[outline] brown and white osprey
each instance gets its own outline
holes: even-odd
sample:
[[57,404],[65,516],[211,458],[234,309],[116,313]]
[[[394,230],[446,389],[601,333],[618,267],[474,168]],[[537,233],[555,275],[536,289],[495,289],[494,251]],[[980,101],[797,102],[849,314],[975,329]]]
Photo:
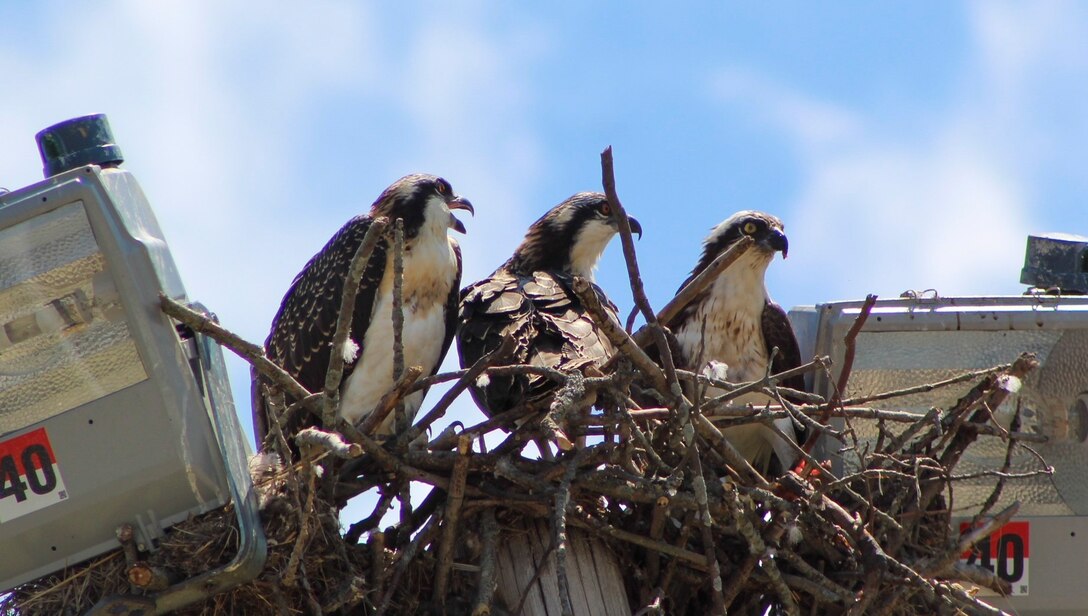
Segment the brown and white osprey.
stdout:
[[[405,240],[402,293],[404,310],[403,346],[405,366],[421,366],[424,376],[436,372],[454,336],[462,264],[459,244],[447,234],[449,229],[464,233],[464,226],[450,211],[460,209],[473,213],[471,202],[455,194],[448,180],[431,175],[413,174],[399,179],[382,192],[367,214],[358,216],[347,222],[297,275],[283,299],[265,344],[267,355],[312,392],[323,391],[339,314],[342,291],[351,261],[375,218],[403,219]],[[392,385],[393,340],[392,319],[393,255],[391,239],[377,243],[363,274],[353,311],[340,390],[340,416],[356,424],[368,416]],[[259,394],[259,381],[255,380],[253,407],[258,444],[262,443],[268,428],[264,397]],[[404,398],[409,415],[414,417],[426,392],[421,390]],[[393,415],[387,416],[376,433],[391,434]]]
[[[763,378],[769,367],[772,374],[799,366],[801,361],[798,343],[785,311],[770,299],[764,283],[765,272],[777,252],[788,255],[788,242],[782,222],[776,217],[756,211],[740,211],[716,226],[704,241],[703,253],[691,275],[680,287],[685,286],[717,257],[744,236],[752,237],[756,244],[722,273],[707,290],[667,324],[676,335],[685,367],[698,371],[712,361],[727,364],[727,377],[730,382],[746,382]],[[724,432],[734,446],[758,471],[780,472],[792,466],[796,458],[795,450],[761,422],[727,428]],[[764,405],[772,400],[762,394],[750,394],[733,401],[740,404]],[[796,443],[797,437],[793,422],[786,418],[774,423]],[[804,381],[801,376],[780,384],[793,389],[804,390]],[[713,389],[706,394],[712,396],[723,392]],[[778,351],[772,361],[771,350],[777,347]]]
[[[580,276],[592,281],[595,267],[606,246],[618,230],[618,221],[603,193],[586,192],[574,195],[553,208],[532,224],[513,256],[488,277],[466,288],[462,293],[457,341],[462,366],[467,367],[502,345],[504,338],[515,337],[516,349],[504,364],[527,364],[565,370],[581,370],[604,363],[615,352],[612,344],[598,329],[571,288],[573,277]],[[519,403],[538,399],[553,389],[555,383],[536,375],[504,377],[494,376],[482,379],[469,388],[473,397],[485,414],[494,415],[509,410]],[[593,288],[615,320],[615,307],[594,283]],[[629,218],[632,230],[641,236],[641,225],[633,218]]]

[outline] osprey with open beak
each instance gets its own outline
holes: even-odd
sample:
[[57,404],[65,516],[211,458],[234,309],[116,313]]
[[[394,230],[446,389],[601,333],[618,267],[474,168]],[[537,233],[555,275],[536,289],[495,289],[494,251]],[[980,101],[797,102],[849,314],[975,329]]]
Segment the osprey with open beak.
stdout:
[[[403,340],[405,366],[421,366],[424,376],[436,372],[454,337],[462,266],[460,247],[447,231],[466,232],[462,222],[453,215],[452,210],[474,211],[470,202],[456,194],[448,181],[432,175],[414,174],[403,177],[384,190],[365,215],[357,216],[344,225],[298,274],[285,295],[265,344],[267,355],[312,392],[323,391],[341,304],[341,295],[352,259],[375,218],[403,219],[405,241],[402,291],[404,315]],[[368,416],[393,384],[393,252],[391,239],[378,242],[363,273],[352,314],[349,341],[345,346],[343,375],[340,385],[340,416],[355,424]],[[268,428],[264,397],[258,393],[260,380],[254,379],[254,423],[259,444]],[[404,399],[409,417],[417,413],[426,391],[416,391]],[[378,434],[390,434],[394,423],[391,413],[376,430]]]

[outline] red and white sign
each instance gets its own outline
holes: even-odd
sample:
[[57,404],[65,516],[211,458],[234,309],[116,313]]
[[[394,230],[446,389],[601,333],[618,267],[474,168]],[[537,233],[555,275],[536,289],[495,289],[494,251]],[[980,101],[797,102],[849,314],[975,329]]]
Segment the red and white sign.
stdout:
[[[1015,596],[1029,595],[1029,585],[1030,528],[1028,521],[1013,521],[1004,525],[989,536],[977,543],[973,549],[965,552],[961,556],[960,562],[971,565],[980,566],[994,573],[1000,578],[1010,583],[1012,588],[1011,594]],[[970,529],[968,522],[962,522],[960,526],[961,535]]]
[[38,429],[0,442],[0,524],[44,508],[65,500],[68,496],[58,465],[45,428]]

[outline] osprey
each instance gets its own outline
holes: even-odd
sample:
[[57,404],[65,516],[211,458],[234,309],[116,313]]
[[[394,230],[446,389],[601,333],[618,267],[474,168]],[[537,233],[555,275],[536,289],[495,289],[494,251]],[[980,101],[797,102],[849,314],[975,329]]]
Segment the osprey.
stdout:
[[[776,217],[756,211],[740,211],[716,226],[704,241],[702,256],[681,289],[713,262],[715,258],[744,236],[751,236],[756,242],[745,254],[728,268],[698,297],[667,324],[674,333],[679,344],[679,354],[686,368],[698,370],[712,361],[726,364],[729,381],[742,382],[762,379],[768,371],[775,374],[798,366],[802,363],[797,340],[784,310],[770,299],[764,283],[765,272],[777,252],[788,255],[788,242],[782,222]],[[780,472],[791,467],[796,457],[794,448],[762,423],[753,423],[725,429],[725,436],[754,467],[762,472]],[[764,394],[747,394],[734,402],[762,405],[772,401]],[[792,420],[782,419],[774,424],[795,442],[797,438]],[[780,384],[793,389],[803,390],[805,381],[799,375]],[[712,388],[706,395],[713,396],[724,392]],[[772,359],[773,348],[779,349]]]
[[[375,218],[402,219],[404,227],[403,280],[402,289],[404,320],[402,337],[405,366],[421,366],[424,375],[435,373],[454,336],[462,263],[459,245],[448,233],[449,228],[464,234],[464,226],[450,211],[460,209],[475,213],[469,201],[455,194],[448,180],[431,175],[412,174],[395,181],[374,201],[369,213],[349,220],[296,276],[283,299],[265,344],[266,354],[312,392],[323,391],[339,314],[343,287],[352,259]],[[393,384],[393,328],[392,324],[393,254],[391,236],[376,245],[363,274],[352,313],[349,340],[345,345],[343,374],[340,384],[340,416],[356,425],[371,412]],[[254,379],[254,422],[259,443],[263,442],[268,426],[264,400]],[[418,411],[426,391],[418,391],[404,398],[405,407],[410,417]],[[391,413],[376,430],[378,434],[390,435],[394,419]]]
[[[613,346],[596,326],[571,288],[573,277],[580,276],[592,281],[594,269],[605,248],[618,229],[618,221],[603,193],[586,193],[574,195],[553,208],[532,224],[513,256],[488,277],[466,288],[462,293],[457,341],[462,368],[470,366],[486,354],[500,347],[506,337],[515,337],[516,348],[503,364],[527,364],[567,371],[582,370],[602,364],[613,354]],[[554,383],[543,377],[542,376],[484,377],[470,387],[473,398],[488,416],[509,410],[521,402],[539,399],[554,387]],[[594,283],[592,287],[615,320],[615,307]],[[641,236],[641,225],[633,218],[629,218],[631,229]]]

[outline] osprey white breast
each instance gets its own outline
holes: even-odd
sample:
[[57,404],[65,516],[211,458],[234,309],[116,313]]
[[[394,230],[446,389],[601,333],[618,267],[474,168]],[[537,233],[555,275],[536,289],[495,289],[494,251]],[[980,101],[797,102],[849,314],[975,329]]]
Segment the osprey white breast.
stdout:
[[[442,230],[440,241],[421,237],[404,254],[403,306],[405,315],[402,337],[405,366],[419,366],[425,374],[432,374],[441,358],[441,342],[446,336],[446,300],[456,279],[457,269],[456,242]],[[393,258],[390,254],[369,326],[363,337],[362,353],[354,370],[344,384],[341,402],[341,416],[356,424],[371,412],[393,385]],[[410,417],[415,415],[422,402],[422,392],[417,391],[405,398],[406,411]],[[391,434],[393,426],[393,417],[390,413],[378,428],[378,434]]]

